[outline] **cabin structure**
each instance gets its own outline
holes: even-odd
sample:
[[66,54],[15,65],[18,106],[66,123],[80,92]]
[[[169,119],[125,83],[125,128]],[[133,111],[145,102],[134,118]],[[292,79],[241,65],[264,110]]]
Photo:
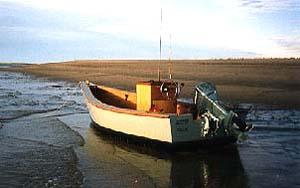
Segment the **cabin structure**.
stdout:
[[152,112],[169,113],[176,113],[177,103],[177,98],[175,94],[176,92],[176,88],[174,87],[168,87],[172,85],[171,84],[170,82],[166,82],[156,81],[151,80],[151,81],[138,82],[136,85],[137,105],[137,110],[140,111]]

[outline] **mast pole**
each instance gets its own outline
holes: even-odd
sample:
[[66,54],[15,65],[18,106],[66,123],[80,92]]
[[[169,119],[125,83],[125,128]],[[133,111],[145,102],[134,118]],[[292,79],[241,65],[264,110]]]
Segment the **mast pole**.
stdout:
[[160,45],[159,43],[160,47],[160,56],[158,68],[158,79],[160,82],[160,76],[161,78],[160,71],[161,62],[162,46],[161,34],[162,30],[162,7],[161,9],[161,15],[160,19],[161,17],[160,22]]
[[171,62],[172,53],[171,38],[171,33],[170,35],[170,39],[169,54],[169,79],[172,80],[172,60]]

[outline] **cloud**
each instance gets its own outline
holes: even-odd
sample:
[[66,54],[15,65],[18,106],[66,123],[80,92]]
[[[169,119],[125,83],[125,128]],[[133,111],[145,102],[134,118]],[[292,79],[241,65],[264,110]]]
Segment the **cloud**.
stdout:
[[[208,3],[204,1],[195,1],[187,3],[175,0],[158,0],[150,1],[132,0],[124,1],[112,0],[108,1],[102,0],[42,0],[0,0],[0,44],[7,43],[13,50],[13,45],[22,47],[20,51],[25,48],[40,49],[39,46],[51,51],[59,44],[60,51],[74,55],[65,56],[74,57],[80,53],[80,57],[95,57],[98,51],[100,56],[115,58],[120,57],[134,57],[157,58],[159,36],[161,33],[163,40],[164,56],[168,56],[169,42],[169,36],[172,35],[172,43],[176,57],[185,58],[251,56],[284,56],[287,50],[287,46],[292,46],[292,41],[270,39],[268,31],[273,32],[273,28],[258,28],[255,22],[251,19],[251,15],[258,20],[262,19],[251,11],[276,10],[280,8],[287,8],[293,5],[292,0],[285,1],[288,5],[272,0],[214,0]],[[163,7],[163,19],[162,30],[160,23],[160,7]],[[295,17],[294,21],[299,23],[299,19]],[[39,51],[35,52],[37,59]],[[5,49],[4,44],[0,49]]]
[[242,0],[241,5],[241,6],[246,7],[252,7],[259,8],[263,7],[263,4],[261,0]]
[[300,5],[299,0],[239,0],[239,6],[246,8],[252,9],[254,11],[271,11],[290,10],[300,10]]
[[297,57],[300,57],[300,33],[299,33],[292,36],[278,36],[273,38],[273,40],[277,42],[279,45],[283,47],[292,54],[298,54]]

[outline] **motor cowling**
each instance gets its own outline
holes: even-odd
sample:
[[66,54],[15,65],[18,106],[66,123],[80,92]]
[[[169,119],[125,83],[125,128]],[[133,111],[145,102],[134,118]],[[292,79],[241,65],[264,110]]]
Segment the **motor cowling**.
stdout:
[[194,97],[193,101],[196,107],[197,114],[201,116],[201,115],[206,113],[208,112],[218,119],[219,122],[222,122],[222,126],[223,126],[228,129],[234,128],[235,129],[242,132],[249,131],[252,127],[252,125],[248,124],[241,118],[235,113],[231,111],[228,111],[218,103],[218,95],[216,89],[216,88],[213,84],[206,82],[201,82],[195,86]]

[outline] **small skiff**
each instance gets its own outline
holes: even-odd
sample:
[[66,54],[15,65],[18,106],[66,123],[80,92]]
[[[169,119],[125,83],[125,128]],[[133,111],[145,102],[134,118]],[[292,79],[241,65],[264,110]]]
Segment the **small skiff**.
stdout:
[[251,129],[251,125],[245,123],[245,121],[232,111],[225,110],[226,108],[222,107],[218,101],[216,89],[212,84],[203,82],[195,86],[193,102],[187,102],[177,99],[183,86],[171,80],[167,81],[155,81],[154,80],[136,83],[136,93],[97,85],[88,81],[84,81],[80,83],[83,94],[91,119],[97,127],[107,131],[128,137],[139,141],[165,145],[174,148],[194,148],[211,145],[223,145],[236,142],[239,136]]

